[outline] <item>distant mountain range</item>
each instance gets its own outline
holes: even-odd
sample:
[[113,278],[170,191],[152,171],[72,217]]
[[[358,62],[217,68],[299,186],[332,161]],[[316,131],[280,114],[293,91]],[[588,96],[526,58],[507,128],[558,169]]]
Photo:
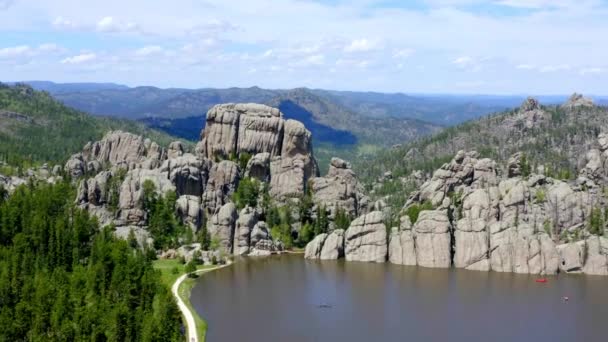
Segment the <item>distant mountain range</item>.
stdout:
[[[152,117],[179,118],[204,115],[209,108],[215,104],[229,102],[247,102],[268,103],[277,97],[295,91],[282,89],[263,89],[258,87],[217,89],[209,88],[194,89],[174,88],[164,89],[146,86],[134,87],[111,83],[57,83],[46,81],[23,81],[36,89],[47,91],[68,105],[96,115],[108,115],[136,119]],[[315,89],[295,89],[309,92],[363,116],[378,118],[391,117],[417,119],[444,126],[449,126],[480,117],[493,112],[502,111],[519,105],[528,95],[480,95],[416,94],[339,91]],[[567,100],[568,95],[556,95],[554,96],[536,96],[543,104],[558,104]],[[597,103],[608,103],[608,96],[592,96]]]

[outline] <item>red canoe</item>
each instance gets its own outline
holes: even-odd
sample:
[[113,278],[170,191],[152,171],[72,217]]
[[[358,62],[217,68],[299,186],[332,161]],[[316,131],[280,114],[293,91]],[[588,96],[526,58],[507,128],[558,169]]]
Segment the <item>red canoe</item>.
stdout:
[[537,281],[535,282],[540,283],[546,283],[547,281],[547,279],[545,278],[540,278],[535,280]]

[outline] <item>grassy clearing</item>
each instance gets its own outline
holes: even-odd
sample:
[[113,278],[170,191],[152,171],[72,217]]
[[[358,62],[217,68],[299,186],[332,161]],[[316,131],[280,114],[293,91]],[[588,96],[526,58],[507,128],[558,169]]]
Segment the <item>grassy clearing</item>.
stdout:
[[[175,282],[181,275],[185,274],[185,265],[181,263],[178,259],[170,259],[165,260],[155,260],[153,263],[154,268],[161,272],[161,280],[169,290]],[[192,313],[196,322],[196,326],[198,334],[199,341],[205,341],[207,327],[207,323],[201,318],[193,307],[190,301],[190,296],[192,288],[194,287],[196,278],[191,278],[189,277],[183,281],[179,288],[178,293],[181,298],[188,307]],[[215,267],[214,266],[197,265],[197,270],[203,270]]]

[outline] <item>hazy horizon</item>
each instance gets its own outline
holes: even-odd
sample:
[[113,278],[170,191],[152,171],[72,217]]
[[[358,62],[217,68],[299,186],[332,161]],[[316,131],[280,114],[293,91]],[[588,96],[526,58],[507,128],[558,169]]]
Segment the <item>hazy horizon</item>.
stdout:
[[190,87],[181,86],[171,87],[164,87],[152,84],[129,84],[120,82],[108,81],[93,81],[85,82],[77,81],[59,82],[51,80],[31,80],[5,81],[0,80],[1,83],[11,84],[24,83],[26,84],[35,82],[40,83],[49,83],[57,85],[82,85],[86,84],[99,85],[112,85],[134,89],[132,88],[150,87],[164,90],[173,89],[195,90],[214,89],[246,89],[255,88],[271,90],[282,90],[301,89],[320,90],[340,92],[369,93],[426,97],[464,97],[468,96],[475,97],[496,97],[507,98],[511,97],[516,98],[532,96],[533,97],[557,97],[561,98],[570,96],[574,93],[578,93],[587,96],[595,98],[607,98],[608,94],[583,93],[578,91],[567,93],[548,93],[544,94],[540,93],[473,93],[444,93],[438,92],[434,93],[428,92],[384,91],[372,90],[353,90],[324,88],[300,86],[285,88],[266,88],[258,85],[217,87],[210,86]]

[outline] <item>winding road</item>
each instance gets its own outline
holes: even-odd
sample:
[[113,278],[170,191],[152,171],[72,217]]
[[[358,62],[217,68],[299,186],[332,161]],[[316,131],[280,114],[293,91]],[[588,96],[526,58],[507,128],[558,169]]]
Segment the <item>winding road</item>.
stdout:
[[[179,309],[184,317],[186,322],[187,328],[187,334],[189,342],[199,342],[195,318],[193,314],[189,308],[179,294],[179,288],[184,280],[188,277],[189,274],[184,274],[178,278],[172,286],[172,292],[177,302]],[[192,272],[196,274],[201,274],[216,270],[231,265],[231,263],[227,263],[227,264],[211,268],[199,270]]]

